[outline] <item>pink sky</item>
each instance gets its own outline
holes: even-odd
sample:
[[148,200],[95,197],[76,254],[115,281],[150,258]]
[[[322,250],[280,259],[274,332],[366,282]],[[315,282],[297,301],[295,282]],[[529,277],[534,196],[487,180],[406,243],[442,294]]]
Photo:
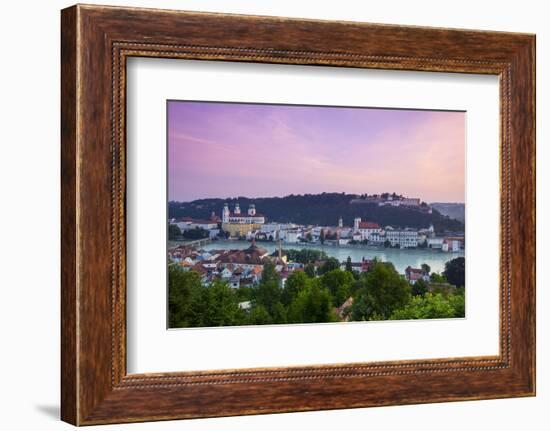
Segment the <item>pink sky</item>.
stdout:
[[394,192],[412,197],[418,197],[427,202],[464,202],[465,144],[465,112],[355,108],[168,101],[168,183],[170,200],[187,201],[203,198],[221,198],[241,196],[254,197],[284,196],[290,194],[319,193],[323,192],[370,193]]

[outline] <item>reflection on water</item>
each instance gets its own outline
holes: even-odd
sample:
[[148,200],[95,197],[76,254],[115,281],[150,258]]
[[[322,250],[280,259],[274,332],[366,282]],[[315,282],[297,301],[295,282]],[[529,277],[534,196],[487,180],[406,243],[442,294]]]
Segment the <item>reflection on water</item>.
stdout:
[[[431,268],[431,272],[441,272],[444,270],[445,262],[464,255],[463,251],[453,253],[422,249],[397,249],[383,248],[375,249],[371,248],[347,247],[325,246],[305,246],[301,244],[283,244],[282,249],[291,249],[314,248],[324,251],[329,257],[333,257],[343,262],[350,256],[353,262],[359,262],[363,257],[366,259],[372,259],[376,256],[380,261],[392,262],[398,272],[403,273],[407,266],[418,268],[424,263],[428,264]],[[219,249],[244,249],[250,247],[250,242],[242,241],[216,241],[200,247],[205,250]],[[258,242],[257,245],[267,250],[271,253],[277,249],[277,244],[272,242]]]

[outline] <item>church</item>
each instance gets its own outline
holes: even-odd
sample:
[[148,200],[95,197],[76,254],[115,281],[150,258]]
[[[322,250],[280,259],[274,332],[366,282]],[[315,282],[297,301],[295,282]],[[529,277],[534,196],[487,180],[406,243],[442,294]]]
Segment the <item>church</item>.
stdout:
[[229,233],[231,237],[245,236],[248,232],[260,229],[265,222],[265,217],[262,215],[257,213],[254,204],[250,204],[247,213],[241,213],[239,203],[236,203],[233,212],[230,211],[228,203],[225,203],[222,212],[222,230]]

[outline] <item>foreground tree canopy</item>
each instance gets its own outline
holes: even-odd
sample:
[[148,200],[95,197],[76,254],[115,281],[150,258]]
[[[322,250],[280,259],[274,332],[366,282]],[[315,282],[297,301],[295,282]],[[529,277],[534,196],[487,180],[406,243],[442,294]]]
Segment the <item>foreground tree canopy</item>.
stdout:
[[316,270],[311,263],[320,256],[305,252],[300,256],[308,266],[305,271],[293,271],[283,285],[273,263],[265,262],[260,282],[254,286],[232,289],[227,282],[217,280],[207,285],[202,282],[200,274],[192,270],[186,271],[173,264],[169,266],[169,327],[196,327],[329,322],[350,321],[445,318],[464,317],[464,285],[454,285],[464,279],[461,257],[449,262],[443,275],[436,274],[435,283],[422,281],[412,286],[396,271],[392,264],[375,261],[368,272],[358,273],[348,269],[342,270],[330,258]]

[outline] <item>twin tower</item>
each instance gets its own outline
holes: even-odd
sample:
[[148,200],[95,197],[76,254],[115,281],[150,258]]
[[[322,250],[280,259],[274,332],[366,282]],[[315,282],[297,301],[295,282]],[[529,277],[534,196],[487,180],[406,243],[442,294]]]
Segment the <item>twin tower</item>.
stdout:
[[[222,213],[222,222],[226,223],[229,222],[229,217],[238,217],[242,216],[239,204],[237,202],[235,205],[233,213],[230,212],[228,203],[225,203],[224,206]],[[255,204],[250,204],[247,212],[248,216],[253,217],[257,214],[256,213]]]

